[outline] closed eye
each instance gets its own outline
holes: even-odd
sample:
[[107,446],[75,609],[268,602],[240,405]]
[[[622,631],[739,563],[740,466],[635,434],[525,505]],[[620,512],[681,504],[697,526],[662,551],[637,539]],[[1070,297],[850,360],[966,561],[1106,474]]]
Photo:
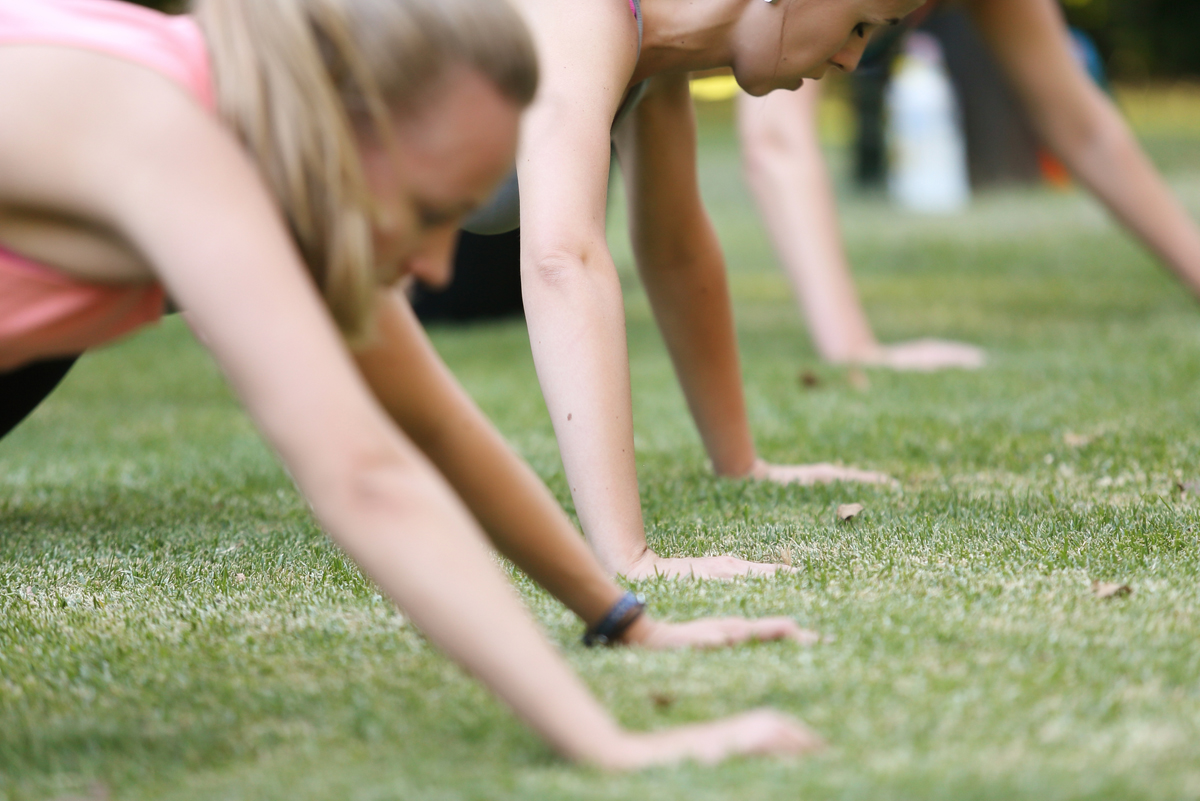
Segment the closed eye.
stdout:
[[860,38],[865,38],[866,34],[867,23],[859,23],[854,27],[853,32],[855,34]]

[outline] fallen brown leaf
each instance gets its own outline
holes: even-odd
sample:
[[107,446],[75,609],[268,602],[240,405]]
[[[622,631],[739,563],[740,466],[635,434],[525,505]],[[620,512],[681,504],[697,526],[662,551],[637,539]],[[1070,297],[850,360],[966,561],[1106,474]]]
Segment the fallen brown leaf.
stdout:
[[1133,590],[1129,585],[1103,582],[1095,579],[1092,584],[1092,590],[1097,598],[1102,600],[1120,597],[1126,597],[1132,594]]
[[805,370],[800,373],[799,377],[799,381],[802,386],[807,389],[813,389],[819,387],[821,383],[819,376],[811,371]]
[[850,504],[839,505],[837,509],[837,517],[844,522],[851,521],[862,513],[865,508],[862,504],[854,503]]
[[656,708],[663,709],[669,708],[671,706],[675,703],[675,698],[668,694],[655,692],[650,694],[650,698]]
[[1074,433],[1075,432],[1066,432],[1063,436],[1063,443],[1069,447],[1076,448],[1086,447],[1093,440],[1092,436]]
[[867,391],[870,387],[870,381],[865,371],[859,368],[851,368],[847,373],[847,381],[851,387],[859,391]]

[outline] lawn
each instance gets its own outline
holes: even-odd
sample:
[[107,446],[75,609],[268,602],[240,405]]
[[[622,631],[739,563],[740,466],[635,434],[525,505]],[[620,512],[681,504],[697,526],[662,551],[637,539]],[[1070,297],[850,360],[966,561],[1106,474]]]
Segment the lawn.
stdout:
[[[769,487],[712,478],[631,266],[616,204],[612,240],[626,286],[640,478],[651,544],[665,554],[729,553],[794,562],[795,577],[728,583],[641,583],[653,613],[671,619],[713,614],[786,614],[835,638],[813,649],[771,644],[705,654],[582,649],[576,620],[515,572],[525,599],[572,664],[625,725],[647,729],[770,704],[805,719],[831,742],[826,754],[791,764],[759,759],[614,777],[566,766],[487,694],[427,644],[323,536],[205,356],[177,320],[84,360],[50,402],[0,446],[0,800],[46,800],[104,785],[115,799],[406,799],[1067,799],[1200,798],[1200,309],[1084,195],[1034,190],[987,196],[957,218],[918,218],[899,214],[880,201],[846,196],[844,225],[864,300],[883,339],[938,335],[983,344],[991,357],[986,370],[928,376],[868,371],[869,387],[818,361],[741,182],[726,105],[703,108],[703,184],[729,258],[751,418],[762,455],[776,461],[836,460],[892,472],[903,489]],[[522,323],[435,330],[437,348],[502,431],[571,508]],[[1140,94],[1129,101],[1150,150],[1192,212],[1200,217],[1200,133],[1172,123],[1182,102],[1200,120],[1200,101]],[[1090,590],[1094,579],[1129,584],[1133,595],[1101,601]],[[836,523],[835,506],[855,500],[867,508],[860,520]]]

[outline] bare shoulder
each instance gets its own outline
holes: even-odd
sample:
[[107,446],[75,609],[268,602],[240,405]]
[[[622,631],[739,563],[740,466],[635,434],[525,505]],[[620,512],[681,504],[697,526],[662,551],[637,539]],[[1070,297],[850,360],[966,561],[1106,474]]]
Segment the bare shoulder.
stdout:
[[636,67],[638,55],[637,25],[627,0],[587,0],[583,2],[563,2],[559,0],[518,0],[517,5],[533,34],[542,68],[542,89],[539,100],[557,95],[586,96],[590,103],[601,98],[611,103],[614,112],[625,92]]
[[96,52],[55,46],[0,46],[0,115],[0,202],[8,206],[39,205],[87,217],[103,213],[104,198],[119,195],[122,175],[128,175],[148,144],[194,133],[201,139],[219,129],[219,124],[175,83],[145,67]]

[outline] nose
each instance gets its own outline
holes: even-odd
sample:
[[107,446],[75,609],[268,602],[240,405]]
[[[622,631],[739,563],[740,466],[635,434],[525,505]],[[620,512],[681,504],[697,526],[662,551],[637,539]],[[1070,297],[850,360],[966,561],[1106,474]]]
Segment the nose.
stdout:
[[447,225],[431,231],[424,237],[420,247],[408,259],[406,272],[410,273],[427,285],[436,288],[442,288],[449,284],[453,271],[452,261],[458,234],[457,225]]
[[842,49],[828,60],[842,72],[854,72],[858,66],[869,43],[869,38],[852,35],[850,39]]

